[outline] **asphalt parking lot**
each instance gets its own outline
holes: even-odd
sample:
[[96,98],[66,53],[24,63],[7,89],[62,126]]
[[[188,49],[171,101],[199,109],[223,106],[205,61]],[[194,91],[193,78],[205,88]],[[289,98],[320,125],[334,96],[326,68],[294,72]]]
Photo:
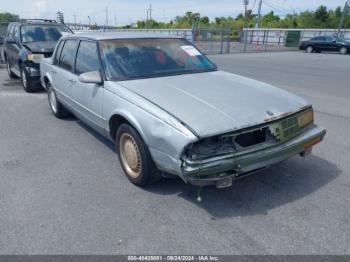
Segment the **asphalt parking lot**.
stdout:
[[305,97],[314,104],[317,123],[327,128],[328,133],[324,142],[316,147],[313,155],[307,158],[295,157],[272,168],[239,181],[230,188],[218,190],[212,187],[203,189],[203,203],[196,203],[196,189],[178,180],[164,180],[150,188],[144,189],[133,186],[123,174],[112,144],[76,119],[59,120],[53,117],[49,109],[46,93],[26,94],[17,80],[9,80],[4,69],[0,70],[0,254],[350,254],[350,75],[349,71],[350,57],[333,54],[308,54],[296,52],[280,53],[238,54],[211,57],[221,69],[267,82]]

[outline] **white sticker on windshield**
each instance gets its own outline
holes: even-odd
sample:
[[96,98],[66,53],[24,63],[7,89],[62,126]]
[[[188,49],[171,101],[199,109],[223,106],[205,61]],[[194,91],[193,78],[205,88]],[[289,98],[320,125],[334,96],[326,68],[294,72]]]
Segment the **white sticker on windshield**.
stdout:
[[193,56],[198,56],[202,54],[196,49],[192,46],[191,45],[187,45],[185,46],[181,46],[181,47],[188,55]]

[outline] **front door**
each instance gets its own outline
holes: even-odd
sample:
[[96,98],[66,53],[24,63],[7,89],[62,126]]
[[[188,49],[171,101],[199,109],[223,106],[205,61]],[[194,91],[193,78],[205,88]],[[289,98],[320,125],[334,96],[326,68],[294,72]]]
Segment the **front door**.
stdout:
[[82,40],[79,45],[77,53],[75,66],[74,91],[73,97],[78,108],[79,112],[85,121],[99,132],[103,133],[105,129],[105,122],[102,116],[103,114],[103,103],[104,89],[102,85],[86,83],[79,82],[79,75],[85,73],[95,71],[100,71],[100,64],[97,45],[95,41]]

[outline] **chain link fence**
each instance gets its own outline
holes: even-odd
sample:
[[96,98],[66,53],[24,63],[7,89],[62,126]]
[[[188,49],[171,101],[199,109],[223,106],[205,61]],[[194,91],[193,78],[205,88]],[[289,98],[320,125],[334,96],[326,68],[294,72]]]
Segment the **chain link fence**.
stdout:
[[[245,28],[241,31],[228,29],[206,28],[184,29],[137,29],[133,28],[125,29],[118,29],[114,27],[94,26],[83,24],[67,24],[71,29],[77,33],[82,32],[91,32],[106,31],[118,33],[119,32],[134,32],[164,35],[180,36],[190,41],[205,54],[217,54],[263,52],[284,51],[293,51],[298,50],[299,44],[301,42],[317,36],[326,36],[335,35],[338,33],[336,29],[259,29]],[[0,63],[4,63],[3,42],[6,34],[8,23],[0,23]],[[340,31],[340,36],[350,41],[350,29]]]

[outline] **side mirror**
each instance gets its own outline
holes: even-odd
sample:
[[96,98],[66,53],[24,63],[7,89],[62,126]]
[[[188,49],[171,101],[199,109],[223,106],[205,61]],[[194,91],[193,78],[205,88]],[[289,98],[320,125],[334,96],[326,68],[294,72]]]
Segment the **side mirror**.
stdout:
[[333,38],[332,43],[336,43],[336,40],[334,39]]
[[79,75],[79,81],[83,83],[98,84],[102,84],[102,79],[101,75],[99,71],[90,71],[92,72],[87,72]]
[[5,43],[10,45],[13,44],[17,44],[17,42],[15,38],[7,38],[5,41]]

